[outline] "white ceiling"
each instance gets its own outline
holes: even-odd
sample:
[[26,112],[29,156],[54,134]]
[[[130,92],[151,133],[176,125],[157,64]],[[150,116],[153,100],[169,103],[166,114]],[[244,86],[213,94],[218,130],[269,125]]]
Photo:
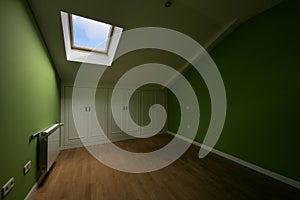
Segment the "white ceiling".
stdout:
[[[105,22],[122,27],[127,30],[139,27],[163,27],[173,29],[179,31],[188,35],[197,41],[206,48],[210,49],[225,37],[240,24],[260,13],[281,2],[283,0],[173,0],[172,6],[168,8],[164,7],[166,0],[80,0],[56,0],[50,1],[32,0],[28,0],[49,52],[51,58],[58,72],[61,79],[65,81],[73,81],[80,64],[80,63],[66,61],[61,23],[60,18],[60,11],[65,11]],[[165,52],[158,52],[147,50],[126,55],[117,60],[102,79],[103,82],[115,82],[121,74],[138,64],[154,61],[170,65],[177,69],[184,68],[185,62]]]

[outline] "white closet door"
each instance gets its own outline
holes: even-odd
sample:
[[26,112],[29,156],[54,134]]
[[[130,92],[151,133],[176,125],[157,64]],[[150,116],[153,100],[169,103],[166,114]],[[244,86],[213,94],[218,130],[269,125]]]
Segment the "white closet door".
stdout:
[[[107,89],[97,89],[94,97],[92,88],[90,91],[90,96],[89,115],[88,122],[89,120],[89,126],[88,139],[88,144],[97,144],[102,143],[106,139],[105,135],[106,131],[107,115]],[[93,106],[92,102],[92,98],[95,98],[95,103]]]
[[[158,104],[162,105],[165,109],[167,112],[167,95],[166,90],[159,90],[154,92],[156,93],[155,96],[155,103]],[[163,117],[159,112],[158,114],[157,107],[155,107],[154,112],[155,126],[158,126],[159,122],[163,121]],[[160,132],[163,132],[167,130],[167,120],[165,124],[164,125],[164,126]]]
[[141,91],[141,126],[143,127],[140,134],[145,135],[153,134],[154,123],[151,123],[150,125],[151,120],[149,115],[150,113],[153,117],[154,111],[153,109],[150,109],[153,104],[154,106],[155,102],[155,92],[153,91],[149,91],[143,90],[145,91]]
[[[118,138],[122,137],[123,138],[128,137],[128,134],[124,133],[126,132],[133,136],[139,134],[139,130],[137,125],[139,117],[139,96],[138,92],[135,92],[132,96],[129,102],[129,106],[126,102],[126,98],[127,100],[129,97],[129,91],[124,89],[115,89],[114,92],[116,92],[116,98],[114,102],[114,105],[117,110],[116,114],[117,114],[116,118],[119,118],[121,123],[121,127],[118,126],[113,117],[111,109],[111,100],[112,90],[109,91],[109,124],[109,130],[108,130],[110,139],[111,138]],[[130,114],[132,118],[134,123],[129,123],[129,118]],[[124,131],[120,130],[123,129]]]
[[[129,103],[129,107],[128,105],[125,110],[125,114],[124,118],[126,122],[126,126],[125,126],[128,133],[133,136],[136,136],[140,134],[139,131],[138,125],[139,121],[139,91],[135,91],[130,99]],[[129,117],[131,116],[133,123],[129,123]],[[129,99],[129,94],[127,91],[127,96]]]
[[89,92],[87,89],[83,88],[76,88],[79,92],[74,102],[78,113],[79,113],[78,117],[78,121],[76,125],[76,127],[73,115],[72,98],[72,92],[73,88],[71,87],[65,87],[65,117],[66,117],[65,121],[67,122],[65,128],[65,141],[66,145],[75,144],[81,143],[80,139],[85,140],[87,135],[88,129],[88,110],[87,105],[89,96]]
[[[120,127],[116,123],[112,114],[111,103],[112,89],[109,89],[109,97],[108,106],[109,114],[108,112],[109,120],[109,125],[108,129],[109,134],[108,134],[110,138],[115,138],[122,137],[126,136],[122,131]],[[115,117],[121,118],[122,124],[126,123],[126,120],[124,119],[125,115],[124,110],[125,112],[125,108],[124,101],[123,103],[126,93],[124,90],[119,89],[115,89],[116,95],[119,97],[115,100],[114,104],[115,103],[114,105],[117,110],[117,115],[119,115]]]

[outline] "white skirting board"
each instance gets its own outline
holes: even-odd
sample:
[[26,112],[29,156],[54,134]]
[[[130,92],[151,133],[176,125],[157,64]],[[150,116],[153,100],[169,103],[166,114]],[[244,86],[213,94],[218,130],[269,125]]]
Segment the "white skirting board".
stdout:
[[36,191],[38,183],[36,182],[31,189],[24,199],[25,200],[30,200],[32,195],[34,192],[35,191]]
[[[212,152],[220,156],[230,160],[246,167],[251,169],[268,176],[287,184],[292,186],[298,189],[300,189],[300,182],[297,181],[279,174],[263,168],[233,156],[215,149],[212,149]],[[207,146],[192,140],[180,135],[175,134],[175,133],[168,131],[167,132],[167,133],[181,139],[193,144],[199,147],[203,147],[205,149],[209,149],[211,148]]]

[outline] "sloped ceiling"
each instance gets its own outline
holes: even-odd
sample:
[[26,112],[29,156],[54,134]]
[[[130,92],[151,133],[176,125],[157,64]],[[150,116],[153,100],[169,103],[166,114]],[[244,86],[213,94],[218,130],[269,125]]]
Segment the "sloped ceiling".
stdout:
[[[76,14],[122,27],[126,30],[141,27],[162,27],[176,30],[188,35],[197,41],[206,48],[210,49],[226,36],[229,32],[248,19],[268,9],[281,2],[283,0],[173,0],[172,6],[168,8],[165,7],[166,0],[62,0],[42,1],[40,0],[27,0],[40,29],[52,59],[61,79],[65,81],[73,81],[81,63],[71,62],[66,60],[60,15],[60,11]],[[105,74],[101,81],[108,83],[114,83],[125,72],[131,68],[140,64],[151,62],[159,62],[182,70],[187,62],[167,52],[162,52],[158,50],[140,50],[125,55],[116,60]]]

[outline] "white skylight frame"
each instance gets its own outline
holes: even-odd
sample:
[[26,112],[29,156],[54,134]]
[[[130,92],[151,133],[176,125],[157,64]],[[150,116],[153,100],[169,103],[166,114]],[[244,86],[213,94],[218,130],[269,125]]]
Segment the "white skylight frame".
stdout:
[[68,61],[72,61],[92,64],[109,66],[111,65],[122,33],[123,29],[119,27],[113,26],[112,34],[110,35],[110,39],[107,50],[106,52],[100,52],[94,49],[88,49],[76,48],[72,47],[72,39],[70,23],[70,16],[69,14],[65,12],[61,12],[62,27],[63,29],[64,40],[66,55],[66,57]]

